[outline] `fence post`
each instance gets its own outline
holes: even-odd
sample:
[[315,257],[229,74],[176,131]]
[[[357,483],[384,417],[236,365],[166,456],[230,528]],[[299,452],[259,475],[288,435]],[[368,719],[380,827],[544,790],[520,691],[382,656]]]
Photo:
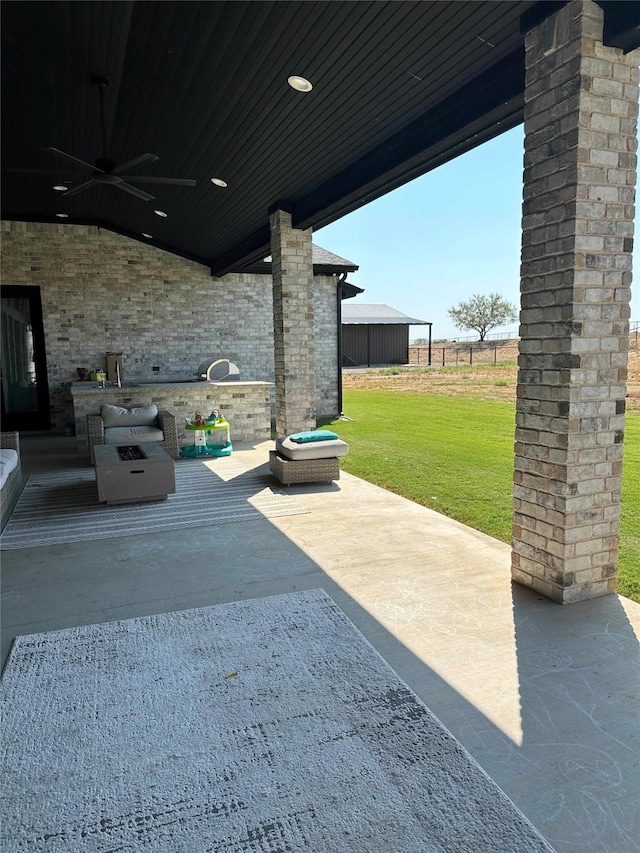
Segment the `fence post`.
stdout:
[[469,361],[470,367],[473,363],[473,349],[471,345],[469,348]]
[[497,363],[497,347],[494,347],[494,367]]
[[442,349],[442,365],[444,368],[445,364],[445,359],[446,349],[444,346]]

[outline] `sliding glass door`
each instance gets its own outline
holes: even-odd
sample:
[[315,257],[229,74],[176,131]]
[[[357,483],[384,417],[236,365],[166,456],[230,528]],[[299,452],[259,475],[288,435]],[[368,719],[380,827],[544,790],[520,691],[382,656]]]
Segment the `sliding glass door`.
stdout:
[[51,426],[41,302],[39,287],[6,285],[0,288],[1,349],[0,372],[2,430],[48,430]]

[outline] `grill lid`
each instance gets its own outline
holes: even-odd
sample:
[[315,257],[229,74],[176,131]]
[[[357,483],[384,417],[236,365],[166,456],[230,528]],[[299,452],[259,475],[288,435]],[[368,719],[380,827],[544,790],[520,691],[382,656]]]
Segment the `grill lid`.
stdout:
[[211,382],[218,381],[230,381],[239,380],[239,368],[227,358],[221,358],[213,361],[206,361],[202,362],[198,369],[198,373],[201,378]]

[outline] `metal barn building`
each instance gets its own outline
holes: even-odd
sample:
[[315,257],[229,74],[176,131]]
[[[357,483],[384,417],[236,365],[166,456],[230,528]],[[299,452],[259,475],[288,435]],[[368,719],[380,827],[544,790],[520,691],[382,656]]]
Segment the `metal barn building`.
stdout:
[[390,364],[407,364],[409,360],[409,326],[414,325],[432,325],[428,322],[410,317],[384,304],[358,304],[349,302],[342,305],[342,349],[344,366],[366,366]]

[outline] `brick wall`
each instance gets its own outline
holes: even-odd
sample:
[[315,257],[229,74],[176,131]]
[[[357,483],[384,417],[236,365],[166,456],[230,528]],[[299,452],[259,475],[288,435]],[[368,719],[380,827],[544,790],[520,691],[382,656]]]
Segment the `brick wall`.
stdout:
[[[39,285],[43,306],[48,374],[55,430],[74,418],[69,384],[76,379],[76,367],[104,367],[106,351],[123,352],[125,379],[181,378],[194,373],[202,361],[226,356],[239,365],[242,379],[274,381],[272,285],[271,276],[233,273],[220,279],[212,278],[207,267],[94,226],[4,222],[1,229],[4,284]],[[317,409],[323,415],[337,414],[336,360],[336,278],[317,275],[314,279],[317,351],[316,355]],[[152,371],[153,365],[160,368],[159,374]]]
[[638,56],[602,45],[603,11],[593,0],[574,0],[526,35],[525,146],[519,375],[518,380],[512,577],[559,601],[570,602],[614,591],[616,576],[627,368],[636,171],[636,123],[638,111]]
[[283,210],[275,210],[270,216],[272,250],[275,345],[276,409],[276,430],[279,436],[315,427],[317,409],[316,404],[314,350],[315,344],[313,279],[310,272],[312,252],[311,229],[301,230],[293,228],[291,214]]
[[319,417],[339,414],[337,393],[338,367],[337,297],[336,292],[336,279],[328,276],[315,276],[314,281],[314,319],[316,407]]

